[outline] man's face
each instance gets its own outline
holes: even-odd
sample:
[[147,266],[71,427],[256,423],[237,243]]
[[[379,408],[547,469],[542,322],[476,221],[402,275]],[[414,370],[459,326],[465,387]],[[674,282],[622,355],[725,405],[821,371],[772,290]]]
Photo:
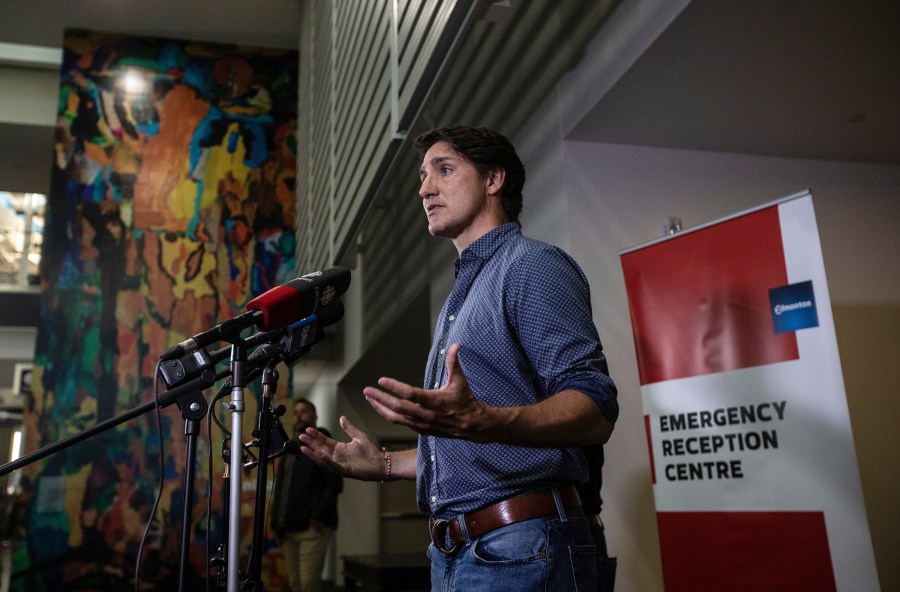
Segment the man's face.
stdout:
[[484,178],[479,175],[474,165],[463,158],[445,142],[441,141],[431,146],[425,155],[420,170],[421,187],[419,191],[428,221],[428,229],[431,234],[456,240],[471,234],[470,241],[495,226],[493,218],[497,215],[500,197],[489,195],[494,188],[492,177]]
[[295,423],[300,426],[316,426],[317,416],[313,409],[308,403],[296,403],[293,409],[293,412]]

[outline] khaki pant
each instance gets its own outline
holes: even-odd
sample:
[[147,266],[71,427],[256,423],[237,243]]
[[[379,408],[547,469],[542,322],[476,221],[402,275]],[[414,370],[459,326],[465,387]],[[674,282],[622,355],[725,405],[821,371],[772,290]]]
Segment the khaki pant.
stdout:
[[321,533],[312,528],[303,531],[297,532],[287,532],[280,540],[280,545],[283,551],[288,572],[289,584],[292,592],[319,592],[321,588],[321,577],[329,539],[332,531],[328,529]]

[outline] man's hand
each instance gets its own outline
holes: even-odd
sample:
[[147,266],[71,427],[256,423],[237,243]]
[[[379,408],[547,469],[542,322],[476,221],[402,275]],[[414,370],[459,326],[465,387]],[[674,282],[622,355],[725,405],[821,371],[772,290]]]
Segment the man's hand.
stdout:
[[369,439],[367,435],[352,424],[346,417],[342,416],[340,420],[341,429],[352,439],[348,442],[338,442],[312,427],[307,428],[299,437],[302,453],[320,465],[328,467],[343,476],[364,480],[383,480],[385,476],[385,463],[383,453]]
[[382,378],[377,382],[381,388],[367,387],[364,391],[366,398],[376,411],[390,422],[409,427],[421,434],[464,439],[481,443],[500,443],[521,446],[544,447],[572,447],[606,443],[614,427],[587,395],[576,390],[563,390],[533,404],[509,407],[496,407],[484,405],[472,393],[458,360],[460,344],[453,344],[448,350],[446,360],[448,379],[443,387],[433,390],[421,389],[390,378]]
[[380,378],[378,384],[382,388],[368,387],[363,391],[368,401],[379,414],[392,423],[407,426],[421,434],[480,441],[484,441],[490,424],[490,409],[476,399],[469,387],[458,360],[459,344],[454,344],[447,350],[446,363],[448,379],[441,389],[429,390],[418,388],[391,378]]

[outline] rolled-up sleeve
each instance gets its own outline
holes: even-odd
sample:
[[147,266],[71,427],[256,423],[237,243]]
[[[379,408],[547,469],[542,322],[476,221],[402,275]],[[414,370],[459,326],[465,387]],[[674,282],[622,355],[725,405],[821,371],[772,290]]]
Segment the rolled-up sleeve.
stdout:
[[559,248],[548,245],[542,249],[529,252],[520,262],[519,272],[514,274],[508,289],[508,311],[522,347],[536,373],[543,395],[548,396],[567,390],[576,390],[591,398],[610,422],[615,423],[619,412],[616,387],[609,375],[607,363],[591,311],[589,286],[586,278],[576,262]]

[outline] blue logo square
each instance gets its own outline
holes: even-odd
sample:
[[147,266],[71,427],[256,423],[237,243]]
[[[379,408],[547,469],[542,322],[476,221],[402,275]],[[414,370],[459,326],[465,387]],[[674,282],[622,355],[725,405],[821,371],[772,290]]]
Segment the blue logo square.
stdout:
[[815,327],[819,325],[814,291],[812,281],[807,281],[770,289],[769,293],[774,329],[775,334],[795,331],[807,328]]

